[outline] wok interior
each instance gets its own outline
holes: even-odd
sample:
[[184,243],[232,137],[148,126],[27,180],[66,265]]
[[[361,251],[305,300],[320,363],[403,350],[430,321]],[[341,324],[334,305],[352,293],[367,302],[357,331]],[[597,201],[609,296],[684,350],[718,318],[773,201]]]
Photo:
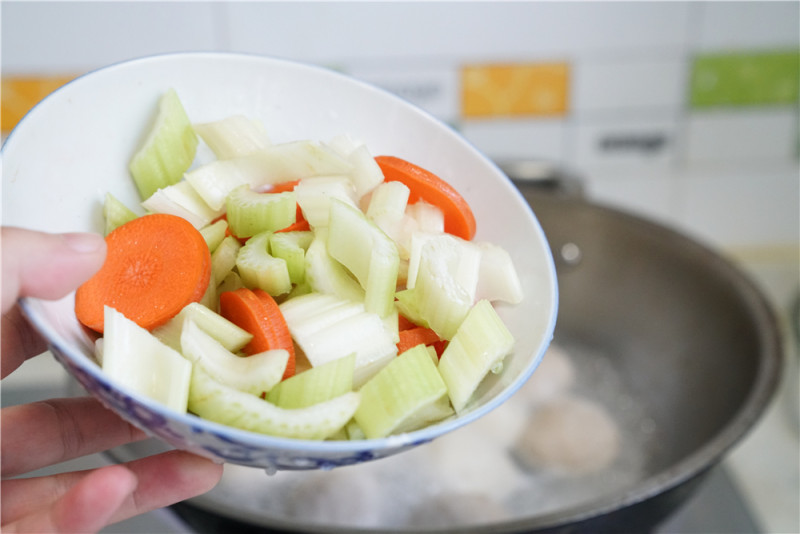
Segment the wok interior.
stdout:
[[[738,289],[739,278],[723,260],[694,243],[659,226],[581,201],[541,195],[523,189],[545,231],[557,262],[560,298],[559,313],[554,340],[602,349],[626,387],[653,423],[654,439],[650,440],[643,472],[645,477],[665,471],[705,446],[728,426],[748,401],[763,370],[762,326]],[[710,456],[722,452],[712,448],[704,452]]]

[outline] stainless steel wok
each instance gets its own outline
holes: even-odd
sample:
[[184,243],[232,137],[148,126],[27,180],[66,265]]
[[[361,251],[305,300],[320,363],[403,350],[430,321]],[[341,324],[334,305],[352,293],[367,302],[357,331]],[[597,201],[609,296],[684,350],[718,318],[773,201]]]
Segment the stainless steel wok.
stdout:
[[[639,477],[621,486],[548,511],[497,522],[454,527],[408,528],[409,532],[454,530],[460,532],[649,532],[684,503],[710,470],[762,415],[776,388],[782,364],[781,340],[774,315],[760,292],[736,267],[709,249],[659,224],[587,201],[579,195],[565,193],[565,182],[546,185],[516,181],[540,221],[556,256],[560,290],[560,309],[554,342],[580,348],[607,358],[627,393],[646,415],[651,434]],[[186,505],[238,523],[240,532],[374,532],[389,531],[307,521],[301,516],[286,520],[249,504],[252,493],[260,491],[264,473],[254,471],[252,478],[190,501]],[[348,492],[346,478],[340,490]],[[414,471],[413,461],[406,468]]]

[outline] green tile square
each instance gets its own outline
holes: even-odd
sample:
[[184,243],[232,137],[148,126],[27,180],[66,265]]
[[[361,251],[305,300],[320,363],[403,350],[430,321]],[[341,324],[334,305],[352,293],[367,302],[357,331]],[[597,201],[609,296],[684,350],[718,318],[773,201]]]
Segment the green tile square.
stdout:
[[692,66],[690,92],[690,105],[694,108],[750,106],[786,104],[796,104],[800,98],[800,50],[787,51],[711,54],[695,56]]

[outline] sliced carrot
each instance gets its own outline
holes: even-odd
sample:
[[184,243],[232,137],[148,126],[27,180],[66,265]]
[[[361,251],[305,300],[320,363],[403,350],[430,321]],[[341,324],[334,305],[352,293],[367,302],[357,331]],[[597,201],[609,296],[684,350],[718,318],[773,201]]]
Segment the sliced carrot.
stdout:
[[209,285],[211,269],[210,253],[203,237],[192,225],[181,217],[165,214],[151,214],[136,218],[112,231],[106,238],[108,252],[105,262],[101,269],[77,290],[75,298],[75,312],[79,321],[92,330],[103,332],[104,306],[108,305],[149,331],[165,323],[189,303],[200,301]]
[[391,156],[379,156],[375,159],[382,171],[386,181],[400,181],[410,188],[409,203],[414,203],[423,200],[442,209],[444,216],[444,231],[470,241],[474,237],[476,230],[476,221],[469,204],[452,186],[431,172],[405,160]]
[[284,192],[293,191],[296,186],[301,180],[293,180],[295,181],[280,182],[282,183],[275,184],[269,189],[264,192],[271,193],[280,193]]
[[442,340],[432,329],[417,326],[413,328],[402,330],[399,333],[399,342],[397,343],[398,353],[399,354],[420,344],[431,345]]
[[418,327],[418,325],[414,323],[410,320],[404,316],[399,314],[398,317],[398,330],[401,331],[410,329]]
[[219,300],[220,314],[224,317],[253,335],[253,339],[242,349],[245,353],[250,355],[274,349],[285,349],[289,354],[289,358],[283,378],[287,378],[295,374],[295,356],[294,345],[287,324],[277,303],[268,293],[259,289],[251,290],[247,288],[241,288],[236,290],[221,293]]
[[280,230],[277,230],[276,233],[284,232],[299,231],[310,231],[310,225],[308,221],[303,217],[301,217],[296,220],[296,222]]

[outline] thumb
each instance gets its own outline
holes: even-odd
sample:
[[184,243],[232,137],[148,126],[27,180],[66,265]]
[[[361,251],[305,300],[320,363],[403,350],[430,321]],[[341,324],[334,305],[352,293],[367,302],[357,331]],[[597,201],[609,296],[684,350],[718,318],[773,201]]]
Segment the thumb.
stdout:
[[106,248],[104,239],[100,235],[85,233],[49,234],[19,228],[6,227],[2,229],[2,312],[7,312],[21,296],[29,296],[47,299],[58,299],[76,288],[90,277],[102,266],[105,256]]

